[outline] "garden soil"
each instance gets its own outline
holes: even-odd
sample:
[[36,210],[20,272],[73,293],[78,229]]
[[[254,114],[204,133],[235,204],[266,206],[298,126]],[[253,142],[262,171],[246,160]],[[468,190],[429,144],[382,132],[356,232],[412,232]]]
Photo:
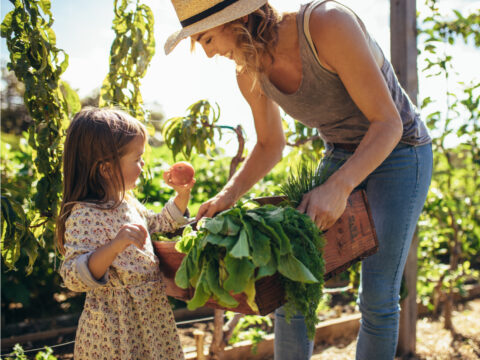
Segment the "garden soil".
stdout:
[[[450,360],[454,359],[469,360],[480,360],[480,298],[457,305],[453,315],[453,322],[458,336],[453,337],[449,331],[443,328],[443,318],[436,320],[426,317],[418,319],[417,326],[417,352],[416,356],[408,359],[415,360]],[[314,348],[314,355],[311,360],[351,360],[355,358],[356,339],[352,338],[346,338],[338,341],[335,345],[319,344]],[[195,329],[200,329],[206,332],[205,342],[209,343],[211,339],[211,330],[214,326],[210,323],[194,323],[191,328],[179,329],[183,347],[190,347],[194,345],[192,334]],[[73,354],[67,353],[60,355],[55,354],[59,360],[73,359]],[[266,360],[273,360],[273,356],[265,359]],[[395,360],[404,360],[399,357]]]

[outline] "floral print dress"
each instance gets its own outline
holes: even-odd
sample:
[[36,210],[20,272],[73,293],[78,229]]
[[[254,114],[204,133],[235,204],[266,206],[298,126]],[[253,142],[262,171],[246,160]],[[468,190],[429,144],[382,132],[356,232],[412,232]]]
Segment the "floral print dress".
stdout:
[[76,360],[109,360],[116,359],[127,360],[142,359],[175,360],[184,358],[172,311],[166,295],[159,268],[159,261],[155,254],[149,237],[143,250],[131,245],[118,255],[102,279],[96,280],[91,274],[87,265],[89,257],[95,249],[111,241],[116,235],[123,224],[130,223],[144,224],[150,232],[171,232],[187,221],[172,201],[168,202],[161,212],[157,214],[146,209],[136,199],[126,199],[115,209],[107,209],[86,203],[76,204],[66,222],[65,241],[66,254],[60,272],[66,286],[73,291],[86,292],[84,309],[80,318],[76,335],[74,355]]

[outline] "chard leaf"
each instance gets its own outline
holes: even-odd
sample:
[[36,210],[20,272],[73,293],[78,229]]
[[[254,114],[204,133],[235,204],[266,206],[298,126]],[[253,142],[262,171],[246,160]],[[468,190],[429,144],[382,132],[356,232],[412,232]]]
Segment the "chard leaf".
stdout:
[[217,261],[210,261],[207,268],[207,274],[206,276],[208,284],[215,298],[219,305],[226,307],[234,308],[238,306],[238,302],[224,289],[220,286],[219,281],[219,269]]
[[191,261],[189,255],[187,255],[182,261],[182,262],[175,275],[175,282],[179,287],[183,289],[187,289],[189,286],[189,281],[188,270],[187,272],[188,267],[187,263]]
[[222,246],[230,250],[234,245],[237,241],[238,236],[224,236],[216,234],[208,234],[206,237],[206,241],[211,244],[214,245]]
[[215,234],[219,234],[222,230],[224,226],[225,221],[225,217],[218,216],[210,219],[207,219],[204,223],[204,228],[205,228],[211,233]]
[[305,283],[317,283],[318,281],[308,268],[306,267],[297,259],[291,254],[287,254],[285,255],[281,255],[278,265],[278,271],[283,275],[291,280],[300,282]]
[[224,283],[224,288],[228,291],[232,291],[235,293],[239,293],[243,291],[247,285],[248,281],[253,277],[255,267],[251,261],[246,258],[237,259],[228,255],[224,258],[226,269],[228,273],[228,277]]
[[290,243],[290,239],[288,238],[283,230],[281,225],[278,223],[273,223],[271,225],[277,235],[278,242],[280,255],[285,255],[291,253],[292,253],[292,248]]
[[258,268],[257,277],[256,275],[256,280],[258,280],[264,277],[274,275],[277,270],[277,264],[274,257],[275,256],[271,256],[269,262],[265,265]]
[[241,228],[241,226],[234,222],[233,218],[231,216],[227,216],[225,222],[225,229],[223,234],[228,236],[232,236],[237,235]]
[[237,258],[249,257],[250,255],[248,240],[247,235],[245,229],[242,229],[235,245],[230,252],[230,256]]
[[266,265],[269,261],[271,257],[270,238],[264,234],[260,230],[256,230],[252,238],[249,238],[250,242],[250,245],[252,249],[251,256],[252,254],[252,260],[256,267],[260,267]]
[[255,279],[252,278],[247,284],[247,285],[244,291],[247,297],[247,303],[253,311],[257,312],[258,314],[259,310],[258,307],[255,301],[256,293],[255,283]]
[[264,206],[264,210],[268,210],[269,211],[264,211],[264,217],[268,223],[281,223],[284,219],[284,208],[278,207],[273,206],[265,207]]
[[187,301],[187,308],[190,310],[194,310],[202,306],[207,302],[211,295],[207,286],[208,285],[205,280],[197,284],[194,295],[191,300]]
[[199,277],[195,287],[195,291],[194,295],[191,300],[187,301],[187,306],[189,310],[194,310],[199,307],[203,306],[211,296],[211,292],[206,278],[207,266],[208,264],[205,262],[202,267],[202,270]]

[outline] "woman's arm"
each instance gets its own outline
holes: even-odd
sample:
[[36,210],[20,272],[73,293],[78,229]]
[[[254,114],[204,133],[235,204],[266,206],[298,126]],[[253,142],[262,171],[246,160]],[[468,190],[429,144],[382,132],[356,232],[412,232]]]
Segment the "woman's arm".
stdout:
[[402,122],[382,74],[369,47],[364,33],[357,19],[350,11],[338,4],[328,2],[317,7],[312,13],[310,20],[310,31],[321,62],[326,68],[339,76],[349,94],[355,103],[370,122],[370,127],[355,152],[343,166],[330,177],[328,181],[305,196],[298,210],[307,212],[321,229],[326,229],[333,225],[343,212],[346,204],[346,200],[353,189],[359,184],[385,160],[401,139],[403,128]]
[[255,124],[257,139],[255,146],[245,161],[240,168],[219,193],[213,198],[209,200],[200,207],[197,216],[198,219],[204,216],[211,217],[216,213],[234,205],[236,201],[269,172],[281,159],[284,146],[286,142],[277,105],[263,94],[258,83],[252,88],[253,80],[248,74],[237,74],[237,81],[242,94],[249,104],[251,108]]

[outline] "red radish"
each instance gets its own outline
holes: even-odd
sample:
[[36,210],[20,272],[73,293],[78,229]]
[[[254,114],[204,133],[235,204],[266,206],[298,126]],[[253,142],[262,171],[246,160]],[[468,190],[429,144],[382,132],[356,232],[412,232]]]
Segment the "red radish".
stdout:
[[194,177],[195,171],[191,164],[187,162],[182,161],[174,164],[169,168],[171,182],[175,185],[184,185],[190,183]]

